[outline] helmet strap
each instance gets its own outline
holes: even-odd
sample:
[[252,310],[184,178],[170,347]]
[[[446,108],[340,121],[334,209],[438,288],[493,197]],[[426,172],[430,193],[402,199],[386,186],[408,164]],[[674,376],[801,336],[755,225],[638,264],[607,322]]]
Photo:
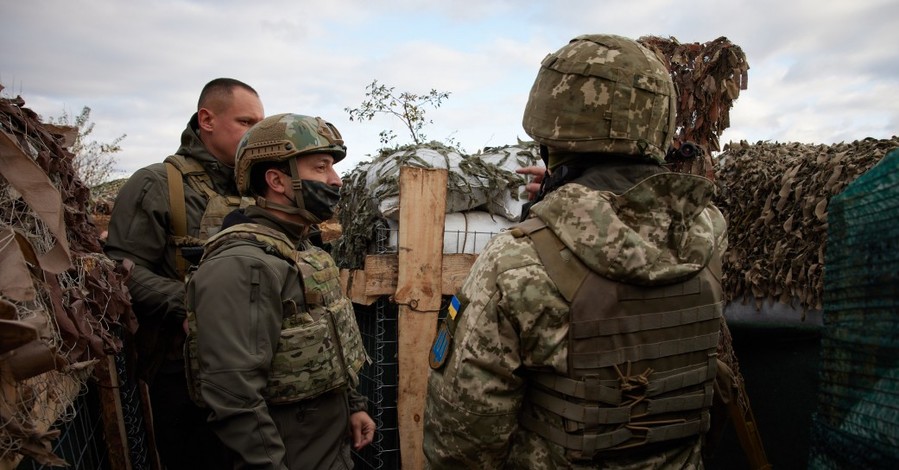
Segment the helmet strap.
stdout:
[[292,157],[290,160],[289,165],[291,176],[291,181],[294,197],[293,201],[296,207],[300,209],[305,209],[302,190],[303,188],[298,165],[298,157]]
[[300,215],[311,224],[317,224],[322,222],[322,220],[314,215],[306,209],[303,193],[303,185],[299,170],[299,156],[295,156],[291,158],[289,166],[291,173],[291,184],[294,197],[293,202],[298,211],[296,213]]
[[320,219],[305,209],[303,194],[303,184],[299,174],[298,161],[298,157],[292,157],[288,163],[291,179],[291,186],[293,194],[293,199],[289,198],[293,205],[282,204],[270,201],[261,196],[257,196],[256,201],[256,205],[261,208],[275,210],[292,215],[299,215],[310,224],[317,224],[322,222]]
[[280,211],[288,214],[297,215],[301,214],[303,212],[300,208],[283,204],[273,202],[269,201],[261,196],[256,197],[256,205],[261,208],[268,209],[272,209]]

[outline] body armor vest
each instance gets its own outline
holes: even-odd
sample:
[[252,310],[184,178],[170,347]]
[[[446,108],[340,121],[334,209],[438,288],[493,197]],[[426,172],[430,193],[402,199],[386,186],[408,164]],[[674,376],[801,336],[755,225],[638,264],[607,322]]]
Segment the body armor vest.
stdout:
[[[619,283],[600,276],[583,265],[539,219],[533,217],[512,230],[513,236],[530,236],[548,274],[570,305],[570,319],[568,339],[568,376],[539,372],[531,373],[521,423],[523,427],[567,449],[572,459],[592,459],[606,452],[627,449],[699,435],[709,429],[709,409],[712,403],[722,305],[720,278],[720,260],[716,259],[696,275],[682,282],[661,286],[641,286]],[[537,417],[553,415],[557,418],[546,420]]]
[[[206,245],[206,253],[212,253],[227,240],[242,239],[261,242],[273,248],[269,253],[275,254],[296,265],[301,273],[305,300],[304,305],[297,305],[289,299],[282,299],[283,310],[282,329],[273,357],[267,385],[261,392],[267,403],[274,404],[290,403],[315,397],[348,384],[354,388],[358,385],[358,372],[364,364],[370,361],[364,348],[351,302],[342,292],[339,281],[339,271],[330,255],[322,249],[312,246],[302,251],[294,249],[283,234],[263,226],[249,223],[233,226],[212,237]],[[184,351],[190,396],[198,404],[203,406],[200,389],[196,339],[196,315],[190,307],[187,315],[189,332]]]
[[[225,196],[216,192],[209,176],[203,167],[197,160],[174,154],[165,159],[165,163],[169,193],[172,230],[169,246],[175,250],[176,270],[183,280],[192,259],[195,263],[202,253],[202,244],[219,230],[226,215],[236,209],[241,208],[253,203],[252,199],[235,196]],[[199,225],[199,235],[195,237],[187,233],[187,217],[184,199],[184,181],[185,177],[189,186],[206,199],[206,206]]]

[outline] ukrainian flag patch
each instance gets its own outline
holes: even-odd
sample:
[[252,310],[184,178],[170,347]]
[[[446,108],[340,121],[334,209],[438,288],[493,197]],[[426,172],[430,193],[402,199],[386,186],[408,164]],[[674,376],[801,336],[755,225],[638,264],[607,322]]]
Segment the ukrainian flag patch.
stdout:
[[453,296],[449,303],[448,310],[448,315],[451,319],[455,320],[457,314],[460,309],[460,302],[456,296]]

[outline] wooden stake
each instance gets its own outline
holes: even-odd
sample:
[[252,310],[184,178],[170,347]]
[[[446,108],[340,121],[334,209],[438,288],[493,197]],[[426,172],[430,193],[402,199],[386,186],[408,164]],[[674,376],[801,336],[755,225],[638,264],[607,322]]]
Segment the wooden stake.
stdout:
[[424,469],[423,438],[423,420],[429,370],[428,361],[428,350],[435,333],[441,300],[443,239],[448,173],[442,170],[401,167],[400,172],[400,209],[397,289],[393,299],[399,305],[398,322],[398,359],[399,373],[397,407],[402,469]]
[[115,360],[111,354],[99,360],[94,370],[94,375],[98,382],[98,387],[100,394],[100,403],[106,443],[108,451],[110,467],[114,470],[131,470],[130,451],[128,443],[120,392],[120,380],[116,369]]

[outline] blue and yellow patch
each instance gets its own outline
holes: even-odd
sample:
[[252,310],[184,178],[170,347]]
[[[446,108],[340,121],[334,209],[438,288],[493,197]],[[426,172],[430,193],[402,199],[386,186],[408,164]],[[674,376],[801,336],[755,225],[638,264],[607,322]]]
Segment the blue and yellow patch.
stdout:
[[460,302],[456,296],[453,296],[449,303],[448,310],[448,315],[451,319],[455,320],[457,314],[460,309]]
[[452,341],[452,336],[449,331],[445,320],[441,322],[434,340],[431,347],[429,357],[429,364],[432,369],[437,370],[441,369],[445,363],[449,350],[450,345]]
[[456,318],[462,308],[461,304],[457,297],[453,296],[449,303],[447,317],[441,321],[430,350],[429,357],[429,364],[432,369],[437,370],[441,369],[444,365],[452,349],[452,343],[456,322]]

